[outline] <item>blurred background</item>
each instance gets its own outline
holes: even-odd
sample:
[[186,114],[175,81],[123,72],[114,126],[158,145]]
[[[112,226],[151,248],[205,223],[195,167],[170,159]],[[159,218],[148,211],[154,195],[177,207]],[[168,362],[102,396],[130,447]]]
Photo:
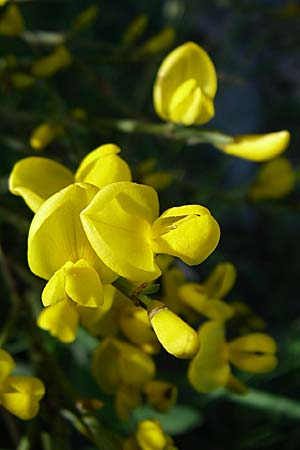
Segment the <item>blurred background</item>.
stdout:
[[[228,299],[245,302],[266,324],[266,329],[278,342],[280,364],[270,375],[243,377],[254,390],[247,401],[228,394],[199,395],[189,387],[185,376],[186,364],[163,354],[158,359],[158,371],[179,385],[179,407],[161,421],[174,438],[177,446],[183,450],[296,450],[300,448],[300,300],[299,296],[300,248],[299,148],[300,134],[300,2],[285,0],[146,0],[135,1],[21,0],[15,2],[21,12],[25,25],[21,33],[7,36],[1,23],[8,5],[1,6],[0,13],[0,239],[20,292],[25,292],[40,309],[39,295],[44,284],[30,275],[26,260],[26,235],[32,215],[22,201],[8,192],[8,176],[15,162],[29,155],[50,156],[74,169],[85,154],[103,143],[114,142],[122,148],[122,156],[131,166],[136,181],[145,182],[145,172],[157,171],[169,174],[170,181],[159,190],[161,209],[186,203],[199,203],[208,207],[220,223],[222,235],[218,248],[208,260],[189,274],[192,279],[204,280],[218,261],[230,261],[237,267],[238,279]],[[297,180],[293,190],[286,198],[254,201],[246,194],[261,165],[222,154],[209,145],[191,145],[187,142],[118,129],[116,119],[131,119],[160,123],[152,105],[152,87],[159,64],[171,48],[190,40],[198,43],[210,54],[218,74],[218,91],[216,99],[216,117],[205,127],[231,134],[263,133],[285,129],[291,131],[291,143],[285,155],[293,165]],[[83,331],[73,345],[67,347],[44,333],[47,346],[82,395],[102,396],[89,372],[89,354],[94,341]],[[0,416],[0,449],[14,449],[16,437],[27,427],[33,434],[35,426],[61,434],[61,441],[76,449],[93,449],[92,445],[65,424],[63,419],[52,429],[43,415],[32,425],[22,424]],[[64,42],[72,57],[72,63],[48,77],[32,77],[29,69],[36,60],[48,54]],[[20,325],[8,340],[7,349],[21,361],[19,370],[31,374],[36,363],[22,326],[26,316],[20,315]],[[42,123],[62,124],[64,129],[39,152],[29,143],[33,132]],[[108,407],[100,418],[109,426],[125,432],[133,427],[134,420],[145,413],[141,409],[128,424],[122,424]],[[4,328],[10,305],[9,287],[3,281],[0,296],[0,323]],[[85,17],[77,15],[93,5],[93,13]]]

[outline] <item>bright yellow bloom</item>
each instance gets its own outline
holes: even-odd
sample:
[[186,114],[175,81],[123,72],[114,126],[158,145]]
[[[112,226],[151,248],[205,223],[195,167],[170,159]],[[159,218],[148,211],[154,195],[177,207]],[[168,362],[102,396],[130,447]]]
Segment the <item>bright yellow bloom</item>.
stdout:
[[213,319],[222,320],[226,320],[233,316],[234,311],[233,308],[221,300],[231,289],[236,279],[236,269],[231,263],[225,262],[217,265],[204,284],[194,283],[186,283],[181,285],[178,290],[178,295],[184,305],[186,305],[194,311],[207,317]]
[[202,124],[208,122],[214,115],[214,107],[213,100],[215,96],[217,88],[217,78],[215,69],[213,64],[207,53],[199,46],[196,43],[188,42],[174,49],[164,60],[159,68],[153,91],[154,106],[157,113],[162,119],[186,125]]
[[262,333],[252,333],[248,335],[237,338],[226,344],[224,324],[220,321],[210,321],[199,327],[199,339],[201,343],[199,352],[189,365],[188,374],[188,378],[193,387],[200,392],[210,392],[218,388],[223,387],[231,388],[231,385],[236,385],[239,383],[231,373],[230,362],[241,370],[253,373],[261,373],[268,372],[274,369],[277,364],[277,359],[275,355],[276,349],[276,342],[269,336]]
[[109,337],[102,340],[94,352],[92,364],[92,371],[101,389],[107,394],[115,394],[121,386],[131,386],[139,389],[153,378],[155,374],[155,365],[151,357],[134,345],[127,343],[112,337]]
[[177,389],[176,385],[164,381],[158,380],[151,380],[144,386],[143,391],[146,397],[147,403],[153,408],[161,412],[165,412],[169,411],[176,402],[177,398]]
[[69,186],[50,197],[40,208],[34,217],[29,231],[28,244],[28,258],[29,266],[32,272],[44,279],[49,280],[42,294],[42,300],[47,309],[43,311],[38,321],[39,326],[50,331],[54,335],[58,337],[64,342],[70,342],[75,338],[79,315],[75,305],[80,305],[86,307],[99,307],[103,302],[102,282],[107,283],[115,279],[116,275],[105,266],[95,253],[85,235],[79,217],[80,213],[97,192],[97,188],[89,184],[77,183]]
[[131,181],[131,173],[127,163],[117,155],[120,151],[119,147],[113,144],[105,144],[86,155],[79,166],[74,176],[71,171],[61,164],[50,159],[38,157],[30,157],[22,159],[15,164],[11,173],[9,180],[9,189],[14,194],[22,197],[27,204],[35,213],[45,200],[58,191],[75,182],[87,182],[99,188],[116,181]]
[[136,434],[136,438],[141,450],[165,450],[170,442],[171,444],[171,439],[164,432],[159,422],[155,420],[149,420],[145,420],[139,423]]
[[161,272],[154,258],[156,253],[164,253],[179,257],[188,264],[193,265],[198,264],[207,258],[217,245],[220,233],[218,224],[206,208],[198,205],[193,205],[171,208],[158,217],[158,199],[155,190],[148,186],[127,182],[119,182],[108,185],[101,189],[90,204],[81,214],[81,219],[87,236],[96,252],[106,265],[121,276],[137,282],[151,281],[159,276]]
[[9,4],[0,18],[0,34],[11,36],[17,36],[24,31],[25,26],[21,12],[17,5],[13,3]]
[[39,59],[34,62],[31,68],[31,72],[33,76],[40,77],[48,77],[53,75],[60,70],[69,67],[72,63],[72,56],[69,51],[65,46],[61,45],[62,46],[57,47],[53,52],[46,56]]
[[249,160],[259,162],[268,160],[276,157],[286,150],[290,140],[290,133],[285,130],[282,131],[257,135],[247,135],[235,136],[234,141],[227,144],[220,145],[217,147],[225,153]]
[[250,189],[249,194],[251,198],[255,200],[268,199],[275,199],[284,197],[290,193],[294,188],[296,180],[296,176],[289,160],[285,158],[279,158],[265,164],[260,168],[256,178],[256,180]]
[[31,135],[30,140],[30,145],[34,150],[39,151],[43,150],[46,146],[50,144],[61,132],[64,129],[59,125],[47,123],[43,123],[34,129]]
[[0,7],[4,6],[7,2],[9,0],[0,0]]
[[45,388],[43,382],[37,378],[28,376],[10,376],[15,366],[14,360],[12,358],[6,351],[0,349],[0,405],[11,413],[23,420],[30,420],[38,414],[39,408],[39,402],[45,393]]
[[158,339],[166,351],[178,358],[189,359],[195,356],[199,348],[199,341],[197,332],[173,312],[160,302],[156,301],[152,301],[148,308],[149,319],[156,335]]

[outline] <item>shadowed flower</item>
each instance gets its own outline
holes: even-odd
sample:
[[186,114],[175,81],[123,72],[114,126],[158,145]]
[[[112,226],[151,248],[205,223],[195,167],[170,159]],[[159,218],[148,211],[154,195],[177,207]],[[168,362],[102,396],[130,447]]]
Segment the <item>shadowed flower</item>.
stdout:
[[158,71],[153,92],[154,106],[157,113],[162,119],[169,121],[186,125],[202,124],[208,122],[214,115],[214,106],[213,101],[217,88],[217,78],[215,69],[213,64],[207,53],[199,46],[196,43],[188,42],[174,49],[163,61]]

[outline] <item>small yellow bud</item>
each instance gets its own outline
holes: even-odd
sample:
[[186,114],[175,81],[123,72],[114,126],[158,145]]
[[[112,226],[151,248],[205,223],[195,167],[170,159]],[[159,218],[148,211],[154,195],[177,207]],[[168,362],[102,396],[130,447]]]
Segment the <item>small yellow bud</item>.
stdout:
[[22,15],[18,6],[14,3],[10,3],[7,7],[4,12],[1,16],[0,21],[0,34],[11,36],[17,36],[22,33],[25,27]]
[[60,70],[66,68],[71,65],[72,61],[72,56],[69,51],[65,46],[59,46],[51,53],[47,56],[41,58],[34,62],[31,68],[31,72],[34,76],[39,77],[47,77],[51,76]]
[[99,9],[97,5],[96,6],[95,4],[90,6],[81,12],[75,19],[72,25],[72,30],[76,31],[76,32],[81,30],[87,27],[94,21],[95,21],[99,13]]
[[136,435],[136,439],[142,450],[164,450],[168,442],[167,437],[163,431],[158,421],[152,420],[145,420],[139,423]]
[[150,303],[148,311],[150,322],[158,339],[164,348],[171,354],[178,358],[184,358],[188,359],[194,357],[197,353],[199,346],[199,341],[197,332],[172,311],[168,309],[165,305],[156,301]]
[[290,140],[290,133],[285,130],[282,131],[257,135],[247,135],[235,136],[233,142],[226,144],[220,145],[217,147],[225,153],[249,160],[259,162],[268,160],[278,156],[283,152],[284,152],[288,145]]
[[123,42],[127,45],[129,45],[133,43],[142,35],[148,24],[148,17],[144,14],[140,14],[131,22],[125,31],[122,38]]
[[45,123],[38,126],[38,127],[34,129],[30,138],[30,145],[34,150],[39,151],[43,150],[46,146],[52,142],[60,133],[62,131],[62,127],[61,126],[52,124]]
[[217,78],[214,66],[207,53],[199,46],[192,42],[188,42],[174,49],[163,61],[158,71],[153,92],[154,106],[157,113],[162,119],[186,125],[201,124],[208,122],[214,115],[214,107],[213,100],[215,96],[217,88]]
[[139,51],[139,54],[146,54],[144,53],[153,54],[158,53],[163,51],[166,49],[170,48],[170,47],[174,41],[175,37],[175,32],[173,28],[171,27],[166,27],[158,33],[145,42]]
[[34,84],[35,83],[35,79],[31,76],[26,74],[27,73],[15,72],[17,73],[13,73],[10,78],[12,85],[17,88],[26,88]]

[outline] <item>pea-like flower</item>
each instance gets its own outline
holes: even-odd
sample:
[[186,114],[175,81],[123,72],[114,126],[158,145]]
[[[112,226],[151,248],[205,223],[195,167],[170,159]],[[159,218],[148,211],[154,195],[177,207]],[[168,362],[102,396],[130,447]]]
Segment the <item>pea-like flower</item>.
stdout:
[[81,305],[82,307],[95,308],[103,304],[103,297],[102,284],[112,282],[117,277],[96,255],[85,235],[81,224],[79,215],[96,193],[98,189],[90,184],[79,183],[73,184],[53,195],[40,207],[33,220],[29,231],[28,244],[28,258],[29,266],[33,273],[49,281],[44,288],[42,295],[43,304],[47,307],[41,314],[38,321],[40,327],[48,330],[64,342],[70,342],[75,338],[79,317],[76,305]]
[[39,408],[39,402],[45,394],[45,388],[43,382],[37,378],[28,376],[13,376],[11,374],[14,369],[15,365],[13,358],[8,353],[2,349],[0,349],[0,405],[19,418],[25,420],[30,420],[38,414]]
[[33,76],[40,77],[48,77],[53,75],[60,70],[66,68],[70,66],[72,62],[72,56],[69,51],[65,46],[61,45],[56,48],[48,55],[39,59],[34,62],[31,68],[31,72]]
[[23,32],[25,28],[25,24],[20,10],[18,6],[14,3],[10,3],[5,10],[0,19],[0,34],[13,37],[19,35]]
[[268,199],[278,199],[287,196],[294,188],[296,180],[296,175],[289,160],[285,158],[277,158],[263,165],[259,170],[255,181],[251,187],[249,193],[250,197],[255,200]]
[[139,422],[136,434],[136,440],[139,445],[141,450],[165,450],[172,449],[177,450],[173,446],[173,442],[171,438],[164,432],[159,422],[156,420],[149,419]]
[[214,105],[213,101],[217,90],[217,75],[213,64],[209,56],[200,46],[193,42],[188,42],[173,50],[163,61],[158,71],[153,92],[154,106],[157,113],[162,119],[169,121],[186,125],[202,124],[208,122],[214,115]]
[[174,384],[160,380],[151,380],[144,386],[143,391],[146,397],[147,403],[153,408],[161,412],[165,412],[169,411],[176,402],[177,398],[177,388]]
[[113,144],[105,144],[86,155],[79,166],[75,174],[61,164],[51,159],[39,157],[30,157],[22,159],[15,164],[11,173],[9,180],[9,188],[12,193],[22,197],[31,209],[36,212],[43,202],[52,195],[67,186],[75,182],[87,182],[101,189],[104,185],[118,181],[131,181],[131,172],[126,162],[118,156],[120,148]]
[[212,319],[223,320],[229,319],[234,313],[234,309],[223,301],[222,298],[231,290],[236,278],[236,268],[229,262],[225,262],[217,265],[206,281],[206,282],[202,284],[191,282],[182,284],[178,289],[178,295],[184,305],[189,307],[194,311],[207,317]]
[[43,123],[34,129],[31,135],[30,140],[30,145],[34,150],[39,151],[43,150],[48,145],[63,131],[63,127],[57,124]]
[[275,355],[276,349],[276,344],[273,338],[266,334],[262,333],[253,333],[235,339],[226,343],[224,323],[220,321],[208,321],[199,328],[199,339],[201,343],[199,352],[196,356],[190,363],[188,371],[188,378],[193,387],[200,392],[210,392],[221,387],[226,387],[231,389],[237,386],[242,391],[242,386],[231,372],[230,362],[240,370],[252,373],[263,373],[271,371],[277,366],[277,359]]
[[188,264],[193,265],[199,264],[207,258],[215,248],[219,240],[220,232],[218,224],[207,208],[199,205],[192,205],[170,208],[158,217],[159,208],[157,194],[154,189],[148,186],[127,182],[118,182],[106,186],[99,191],[87,207],[81,214],[81,220],[87,236],[94,250],[107,266],[120,275],[130,280],[138,282],[150,281],[158,277],[161,272],[155,261],[155,254],[164,253],[178,257]]
[[227,144],[219,145],[217,147],[225,153],[249,160],[259,162],[268,160],[277,157],[283,152],[284,152],[288,145],[290,140],[290,133],[283,129],[282,131],[264,134],[235,136],[233,141]]

